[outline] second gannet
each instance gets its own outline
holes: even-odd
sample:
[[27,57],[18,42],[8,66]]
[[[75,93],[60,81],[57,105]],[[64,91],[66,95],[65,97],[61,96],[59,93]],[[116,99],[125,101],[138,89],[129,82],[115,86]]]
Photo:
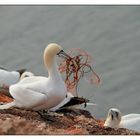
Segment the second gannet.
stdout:
[[30,72],[26,71],[26,69],[22,69],[14,71],[8,71],[6,68],[0,67],[0,87],[4,86],[2,85],[8,86],[18,83],[20,80],[26,77],[33,76],[34,74]]
[[119,109],[114,108],[110,108],[112,109],[109,109],[106,121],[105,122],[104,126],[115,128],[125,128],[136,131],[140,132],[140,114],[128,114],[124,116],[123,117]]

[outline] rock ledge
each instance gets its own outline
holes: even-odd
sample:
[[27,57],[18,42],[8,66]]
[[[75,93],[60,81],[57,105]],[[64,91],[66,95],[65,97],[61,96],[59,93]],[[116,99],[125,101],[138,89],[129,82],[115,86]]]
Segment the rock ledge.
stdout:
[[139,135],[140,133],[132,131],[125,129],[117,129],[117,130],[110,128],[104,128],[103,125],[103,121],[101,120],[97,120],[93,117],[92,117],[88,111],[78,109],[64,110],[60,112],[54,113],[56,112],[51,112],[47,113],[45,117],[48,119],[46,120],[40,117],[38,113],[31,111],[24,110],[18,109],[13,108],[13,109],[4,110],[0,110],[0,134],[3,135],[17,135],[21,134],[28,135],[32,135],[36,134],[37,135]]

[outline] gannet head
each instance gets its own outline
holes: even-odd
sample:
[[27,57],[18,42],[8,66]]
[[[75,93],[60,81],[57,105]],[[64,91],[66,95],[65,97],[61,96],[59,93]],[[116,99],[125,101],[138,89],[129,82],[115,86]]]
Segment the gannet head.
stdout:
[[20,80],[22,80],[22,79],[27,77],[34,76],[34,74],[32,72],[26,71],[25,72],[21,74]]
[[104,126],[115,128],[118,128],[121,121],[121,114],[120,110],[115,108],[110,108],[112,109],[109,109],[108,113]]
[[44,53],[46,53],[50,55],[54,56],[62,50],[64,49],[59,45],[55,43],[50,43],[52,44],[48,44],[48,46],[46,48]]
[[50,43],[52,44],[49,44],[46,48],[44,52],[44,61],[46,66],[47,64],[47,68],[48,66],[49,68],[52,63],[53,58],[57,55],[60,57],[63,57],[67,59],[71,57],[70,56],[66,54],[63,50],[63,48],[59,45],[55,43]]
[[53,57],[53,56],[57,55],[61,57],[69,58],[70,56],[64,52],[63,48],[59,45],[55,43],[52,43],[48,45],[45,50],[44,55],[46,55],[46,53],[51,56]]

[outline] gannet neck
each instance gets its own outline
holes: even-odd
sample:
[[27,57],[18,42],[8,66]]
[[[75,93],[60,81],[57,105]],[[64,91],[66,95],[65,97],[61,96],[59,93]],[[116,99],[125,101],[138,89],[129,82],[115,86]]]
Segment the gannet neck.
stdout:
[[49,78],[51,79],[55,79],[58,80],[62,79],[60,73],[58,69],[58,67],[55,57],[52,61],[52,65],[51,63],[50,67],[46,68],[48,69]]
[[55,44],[49,44],[46,48],[44,52],[44,64],[46,67],[48,71],[49,77],[50,78],[57,78],[55,77],[60,78],[61,76],[59,70],[58,72],[58,67],[56,62],[56,58],[55,57],[57,53],[61,50],[61,47],[59,45]]

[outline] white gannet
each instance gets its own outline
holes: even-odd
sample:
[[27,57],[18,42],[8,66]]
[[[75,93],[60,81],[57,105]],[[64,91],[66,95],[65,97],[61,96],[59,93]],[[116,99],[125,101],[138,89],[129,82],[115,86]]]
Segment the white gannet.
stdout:
[[140,114],[128,114],[124,116],[122,116],[120,110],[115,108],[110,108],[112,109],[109,109],[106,121],[105,122],[104,126],[115,128],[125,128],[136,131],[140,131]]
[[67,89],[65,84],[58,70],[55,56],[57,55],[59,56],[68,57],[68,55],[63,51],[62,47],[54,43],[51,43],[53,44],[49,44],[45,49],[44,54],[44,63],[48,71],[48,77],[34,76],[28,77],[21,80],[21,81],[14,85],[10,86],[9,90],[11,95],[14,99],[14,101],[10,103],[5,104],[0,106],[0,109],[7,109],[11,107],[25,108],[37,111],[39,110],[48,109],[58,105],[66,96],[67,92]]
[[22,79],[26,77],[33,76],[34,74],[30,72],[26,71],[26,69],[23,69],[15,71],[8,71],[6,68],[0,67],[0,87],[4,86],[2,85],[9,86],[15,84],[21,80]]

